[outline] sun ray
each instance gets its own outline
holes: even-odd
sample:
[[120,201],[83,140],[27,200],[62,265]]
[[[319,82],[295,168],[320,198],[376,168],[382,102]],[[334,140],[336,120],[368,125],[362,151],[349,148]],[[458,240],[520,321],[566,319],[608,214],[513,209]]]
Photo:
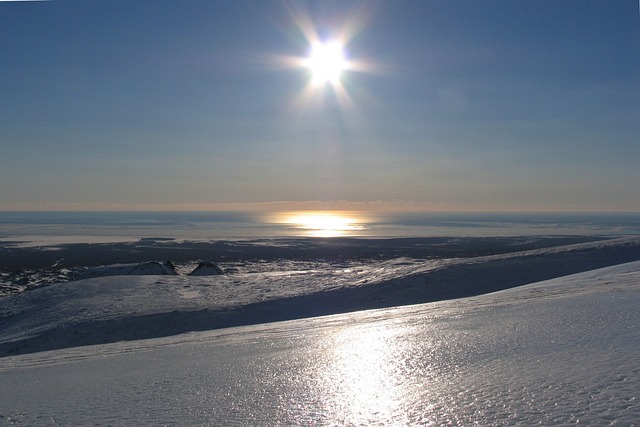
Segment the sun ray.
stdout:
[[305,71],[305,80],[296,79],[295,83],[298,89],[294,90],[284,106],[283,115],[291,142],[300,140],[302,135],[317,135],[312,138],[319,138],[327,132],[327,126],[340,130],[340,140],[358,144],[375,138],[369,132],[369,127],[363,117],[362,111],[380,107],[372,98],[363,84],[357,85],[358,75],[363,74],[385,72],[376,62],[353,53],[351,44],[370,21],[377,8],[370,3],[360,3],[348,11],[343,10],[331,16],[323,15],[316,18],[308,8],[299,3],[285,1],[284,5],[289,19],[282,27],[291,31],[287,34],[301,47],[300,56],[288,55],[281,55],[279,65],[277,56],[271,56],[272,64],[281,68]]

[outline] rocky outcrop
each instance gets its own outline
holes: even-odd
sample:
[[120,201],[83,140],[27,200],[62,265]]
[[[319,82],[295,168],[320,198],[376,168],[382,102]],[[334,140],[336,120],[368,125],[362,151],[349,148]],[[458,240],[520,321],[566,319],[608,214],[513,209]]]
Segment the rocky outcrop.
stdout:
[[204,276],[225,275],[224,271],[217,265],[211,262],[200,262],[196,268],[192,272],[187,275],[192,276]]

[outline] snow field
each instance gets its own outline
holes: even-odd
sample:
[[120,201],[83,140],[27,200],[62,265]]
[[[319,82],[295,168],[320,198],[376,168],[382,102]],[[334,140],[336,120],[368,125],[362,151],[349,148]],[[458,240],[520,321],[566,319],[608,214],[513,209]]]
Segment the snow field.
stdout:
[[640,310],[640,262],[632,262],[470,298],[191,333],[161,338],[73,348],[3,358],[0,373],[0,423],[34,425],[245,425],[268,426],[301,425],[575,425],[637,425],[640,415],[640,370],[635,356],[640,348]]

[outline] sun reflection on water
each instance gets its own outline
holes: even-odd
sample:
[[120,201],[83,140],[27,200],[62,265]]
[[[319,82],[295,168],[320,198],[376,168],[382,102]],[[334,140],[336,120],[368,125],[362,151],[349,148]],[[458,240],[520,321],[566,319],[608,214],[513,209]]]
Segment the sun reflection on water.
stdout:
[[363,231],[367,230],[366,223],[367,219],[363,216],[355,212],[341,211],[300,211],[296,212],[287,212],[274,215],[272,222],[288,225],[292,227],[301,235],[313,237],[328,237],[351,236],[360,235]]

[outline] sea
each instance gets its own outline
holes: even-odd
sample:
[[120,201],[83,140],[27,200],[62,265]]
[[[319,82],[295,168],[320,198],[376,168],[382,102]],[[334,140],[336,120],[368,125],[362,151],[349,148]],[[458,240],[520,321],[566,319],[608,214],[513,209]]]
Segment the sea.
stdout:
[[547,213],[391,212],[328,211],[275,212],[201,211],[179,212],[172,211],[82,212],[58,211],[54,212],[31,211],[27,212],[0,212],[0,242],[35,246],[66,243],[92,243],[128,241],[139,238],[164,238],[207,241],[214,240],[259,239],[299,237],[407,238],[412,237],[490,237],[519,236],[616,236],[640,234],[640,213]]

